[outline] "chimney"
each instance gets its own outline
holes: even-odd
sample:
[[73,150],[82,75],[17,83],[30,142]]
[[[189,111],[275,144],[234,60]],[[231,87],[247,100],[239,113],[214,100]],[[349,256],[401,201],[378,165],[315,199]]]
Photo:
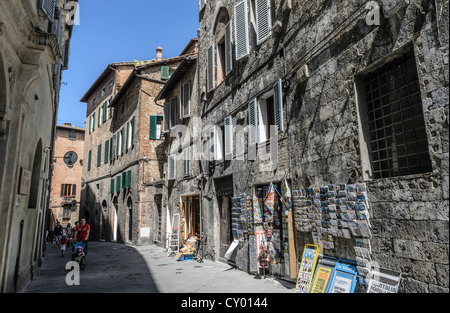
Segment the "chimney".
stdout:
[[156,60],[159,61],[163,60],[162,53],[163,50],[162,47],[159,46],[156,50],[157,54],[156,52]]

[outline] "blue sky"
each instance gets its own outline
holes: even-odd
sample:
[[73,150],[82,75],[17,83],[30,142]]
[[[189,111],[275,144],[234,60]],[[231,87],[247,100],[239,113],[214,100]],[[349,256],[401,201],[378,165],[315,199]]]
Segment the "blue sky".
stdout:
[[197,31],[199,27],[198,16],[198,0],[79,0],[80,6],[80,16],[79,25],[75,25],[72,37],[69,69],[63,72],[57,125],[67,122],[79,127],[85,127],[86,111],[86,104],[79,101],[92,84],[103,71],[109,63],[152,59],[156,57],[156,48],[160,45],[163,49],[163,58],[169,58],[179,55],[191,39],[197,36]]

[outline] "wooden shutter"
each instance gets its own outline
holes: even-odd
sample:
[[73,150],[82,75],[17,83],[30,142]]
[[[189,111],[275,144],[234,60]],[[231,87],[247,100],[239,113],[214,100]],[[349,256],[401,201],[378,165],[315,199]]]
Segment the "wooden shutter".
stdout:
[[96,112],[94,112],[93,115],[93,127],[92,131],[96,130],[95,129],[95,116]]
[[212,90],[215,86],[215,70],[214,51],[214,45],[213,45],[208,48],[207,53],[207,90],[208,92]]
[[182,118],[189,117],[190,115],[190,97],[191,93],[190,86],[190,82],[183,84],[180,89],[181,107],[181,116]]
[[164,133],[169,132],[170,128],[169,121],[170,123],[170,102],[166,102],[164,105],[164,122],[163,120],[164,126]]
[[231,19],[227,25],[226,24],[225,35],[225,61],[226,75],[227,75],[232,71],[233,65],[232,44],[232,22]]
[[224,126],[225,146],[225,156],[229,155],[233,153],[233,136],[232,117],[230,116],[224,119]]
[[127,182],[126,186],[127,188],[131,188],[131,173],[132,171],[131,170],[127,172]]
[[105,103],[103,105],[103,123],[106,122],[107,118],[107,114],[108,110],[107,107],[108,103],[106,100]]
[[114,141],[113,137],[111,137],[110,142],[109,160],[112,161],[114,157]]
[[109,141],[108,139],[105,143],[104,156],[104,163],[106,164],[109,160]]
[[97,166],[98,168],[101,164],[101,155],[102,145],[100,145],[102,144],[98,145],[97,162]]
[[92,152],[92,151],[91,149],[88,154],[88,171],[92,170],[91,169]]
[[248,132],[248,136],[249,145],[253,145],[257,143],[258,131],[257,133],[258,121],[258,111],[257,100],[256,98],[250,102],[249,105],[248,112],[249,110]]
[[91,133],[92,129],[92,116],[90,116],[89,119],[89,133]]
[[282,81],[280,78],[274,85],[273,89],[274,93],[274,117],[275,123],[278,127],[278,131],[284,131],[283,102],[283,92]]
[[171,180],[175,180],[176,178],[176,159],[174,155],[169,155],[168,160],[168,179]]
[[131,132],[130,127],[130,122],[127,122],[126,130],[125,147],[125,151],[127,151],[129,147],[129,136]]
[[149,139],[157,139],[156,136],[157,120],[157,116],[150,116],[150,120],[149,135]]
[[237,61],[249,54],[249,44],[248,21],[248,14],[247,1],[245,0],[237,4],[234,8],[234,17],[235,37],[236,59]]
[[115,183],[114,179],[111,179],[110,184],[110,193],[113,194],[115,192],[114,187],[114,181]]
[[71,195],[74,196],[76,196],[76,184],[73,184],[72,187]]
[[124,126],[121,130],[121,137],[122,135],[121,141],[122,139],[121,155],[123,155],[125,150],[125,130]]
[[62,197],[66,194],[64,194],[65,188],[65,184],[62,184],[61,187],[61,192],[60,196]]
[[122,175],[122,188],[126,188],[127,186],[127,172],[123,172]]
[[135,117],[134,115],[131,121],[131,139],[130,146],[132,147],[134,145],[135,131],[136,127],[135,126]]
[[162,66],[161,69],[161,79],[166,80],[168,80],[170,75],[170,68],[167,66]]
[[184,176],[186,176],[190,174],[191,168],[191,158],[190,147],[188,147],[184,149],[183,153],[184,161],[183,159],[184,171]]
[[214,161],[216,159],[215,144],[216,142],[215,126],[211,127],[211,128],[209,132],[210,145],[209,149],[210,147],[209,159],[210,161]]
[[256,20],[256,28],[257,40],[257,44],[261,43],[269,37],[271,33],[271,27],[270,4],[270,0],[255,0]]
[[121,177],[120,175],[116,177],[116,191],[119,192],[121,188]]
[[100,105],[98,109],[98,126],[100,126],[102,121],[102,107],[104,106]]

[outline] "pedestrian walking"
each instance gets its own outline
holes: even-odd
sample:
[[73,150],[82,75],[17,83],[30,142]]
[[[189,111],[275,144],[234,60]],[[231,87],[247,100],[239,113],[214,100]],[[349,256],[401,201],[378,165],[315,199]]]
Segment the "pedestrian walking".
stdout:
[[57,225],[56,225],[54,230],[56,243],[56,246],[59,247],[62,234],[63,230],[62,226],[61,226],[60,222],[57,222]]
[[61,257],[64,257],[64,253],[66,248],[67,241],[66,234],[63,234],[61,239],[60,241],[61,253]]
[[49,243],[53,243],[54,237],[54,230],[51,229],[48,233],[48,241]]

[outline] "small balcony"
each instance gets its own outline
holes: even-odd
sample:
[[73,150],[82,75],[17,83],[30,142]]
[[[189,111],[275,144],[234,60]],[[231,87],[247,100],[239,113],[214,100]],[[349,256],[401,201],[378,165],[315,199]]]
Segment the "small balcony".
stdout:
[[73,205],[74,202],[76,205],[77,199],[76,201],[76,196],[63,196],[62,198],[61,205]]

